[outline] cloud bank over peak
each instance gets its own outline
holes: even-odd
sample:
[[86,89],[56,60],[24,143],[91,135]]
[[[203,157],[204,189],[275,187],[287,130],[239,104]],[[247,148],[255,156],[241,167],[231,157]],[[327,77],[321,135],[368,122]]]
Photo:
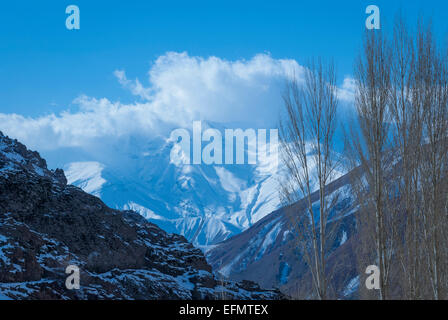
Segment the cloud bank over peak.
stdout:
[[[155,60],[148,72],[148,78],[142,83],[139,79],[129,80],[124,70],[116,70],[114,74],[121,85],[136,97],[135,101],[127,104],[111,101],[106,98],[96,98],[83,95],[76,98],[73,102],[77,108],[73,111],[69,111],[32,118],[16,114],[0,114],[0,130],[9,135],[22,141],[32,148],[43,150],[49,150],[61,147],[82,147],[96,141],[135,134],[142,135],[162,134],[174,127],[191,128],[192,121],[199,120],[224,123],[240,122],[255,127],[274,127],[277,123],[282,104],[281,96],[287,79],[294,75],[300,79],[304,69],[293,59],[276,59],[267,54],[259,54],[248,60],[231,61],[212,56],[207,58],[187,55],[187,53],[168,52]],[[344,82],[343,94],[348,97],[350,93],[350,82]]]
[[[278,115],[278,108],[281,103],[281,90],[287,77],[294,73],[302,74],[302,67],[294,60],[275,59],[266,54],[259,54],[248,60],[229,61],[214,56],[206,58],[189,56],[186,52],[181,53],[169,52],[159,57],[148,72],[149,88],[143,87],[138,79],[132,81],[128,80],[124,71],[119,70],[114,72],[121,84],[135,95],[151,103],[152,110],[161,119],[168,121],[174,120],[189,123],[194,120],[204,120],[220,122],[250,121],[265,124],[266,120]],[[254,112],[259,116],[254,120]]]

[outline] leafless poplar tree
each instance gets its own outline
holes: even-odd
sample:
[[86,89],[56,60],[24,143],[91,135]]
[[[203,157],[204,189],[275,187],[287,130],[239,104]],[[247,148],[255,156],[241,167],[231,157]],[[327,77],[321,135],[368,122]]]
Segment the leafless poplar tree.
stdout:
[[446,53],[438,48],[430,27],[420,26],[417,37],[418,62],[417,67],[417,84],[416,101],[423,110],[423,131],[424,145],[422,149],[422,160],[420,166],[421,189],[423,204],[422,212],[423,242],[425,250],[424,260],[431,286],[431,299],[443,299],[447,297],[448,291],[447,267],[448,259],[446,247],[448,229],[448,219],[446,203],[448,187],[447,189],[448,144],[448,67]]
[[393,52],[391,70],[391,96],[390,111],[392,116],[393,149],[401,166],[396,169],[393,177],[397,186],[400,200],[396,204],[394,214],[399,218],[395,220],[400,229],[401,240],[397,239],[397,257],[400,267],[397,272],[401,281],[400,286],[403,292],[403,297],[415,299],[421,296],[421,258],[422,254],[421,247],[421,196],[419,185],[420,176],[419,169],[421,162],[422,132],[423,126],[423,111],[419,103],[415,103],[418,99],[417,73],[418,58],[415,53],[415,41],[402,16],[399,16],[395,23],[393,43],[392,48]]
[[[367,298],[448,299],[448,50],[438,45],[430,24],[420,22],[415,32],[409,29],[403,18],[396,19],[392,41],[388,41],[380,31],[366,31],[363,49],[355,68],[356,88],[356,124],[351,126],[345,155],[351,160],[352,189],[359,205],[357,227],[359,271],[363,274],[368,265],[377,265],[380,272],[380,290],[359,290]],[[287,116],[280,126],[283,161],[287,170],[287,179],[283,183],[282,194],[293,214],[299,246],[309,267],[316,296],[320,299],[329,298],[328,250],[333,236],[331,210],[338,196],[328,197],[328,186],[338,164],[332,150],[337,108],[337,92],[333,65],[324,66],[320,60],[305,71],[305,80],[300,84],[297,79],[290,82],[284,98]],[[300,206],[293,206],[300,200]]]
[[388,173],[393,162],[390,152],[391,143],[389,134],[390,130],[391,116],[389,111],[391,79],[391,50],[388,43],[380,32],[366,32],[363,52],[359,59],[355,70],[357,85],[357,91],[355,104],[360,133],[353,131],[350,143],[351,154],[356,159],[353,166],[361,166],[360,174],[355,177],[353,186],[360,205],[360,216],[358,217],[360,232],[367,253],[360,267],[362,273],[368,265],[374,264],[378,266],[380,273],[380,283],[379,298],[384,299],[388,298],[389,279],[394,243],[396,236],[396,223],[392,220],[396,217],[391,213],[391,207],[395,201],[393,190]]
[[[337,163],[333,153],[333,139],[336,125],[337,99],[336,74],[332,63],[326,65],[319,59],[317,63],[313,61],[304,72],[304,82],[300,84],[296,78],[288,83],[284,101],[286,112],[286,120],[280,124],[280,134],[282,145],[282,158],[287,170],[287,179],[283,183],[282,195],[287,204],[291,205],[304,198],[306,203],[304,210],[293,213],[300,250],[307,261],[311,271],[313,285],[317,298],[322,299],[328,298],[328,277],[327,258],[328,242],[331,232],[328,228],[331,209],[337,198],[328,199],[326,187],[333,177]],[[312,200],[311,194],[318,189],[318,200]]]
[[448,260],[446,241],[448,230],[447,200],[448,152],[448,71],[447,56],[437,46],[429,26],[420,23],[416,34],[410,32],[402,18],[396,21],[393,42],[388,43],[379,32],[367,32],[363,54],[358,63],[356,70],[358,92],[356,100],[356,105],[361,135],[353,131],[351,145],[356,160],[353,166],[360,164],[361,168],[354,187],[361,206],[359,222],[362,227],[361,233],[365,241],[361,249],[368,253],[375,250],[375,260],[380,270],[380,299],[403,297],[410,299],[445,299],[448,292],[447,266]]

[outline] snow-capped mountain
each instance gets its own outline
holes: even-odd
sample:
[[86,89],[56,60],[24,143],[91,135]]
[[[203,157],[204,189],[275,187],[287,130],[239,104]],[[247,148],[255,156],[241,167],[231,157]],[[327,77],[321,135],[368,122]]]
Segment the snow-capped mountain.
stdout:
[[[279,299],[284,297],[279,291],[263,290],[255,283],[248,281],[238,283],[216,279],[202,252],[180,235],[169,234],[132,211],[120,211],[109,208],[99,199],[68,183],[62,170],[49,170],[44,159],[36,152],[30,151],[23,144],[4,136],[0,131],[0,300],[5,299],[216,299],[224,296],[230,299]],[[80,286],[78,290],[69,290],[66,286],[66,267],[75,265],[80,271]],[[91,170],[79,171],[78,178],[83,179],[90,176]]]
[[[256,164],[247,164],[249,151],[245,149],[245,164],[179,164],[171,160],[174,144],[169,131],[164,134],[154,135],[129,136],[102,141],[90,149],[58,150],[43,153],[54,167],[63,167],[69,183],[78,186],[87,192],[100,197],[108,205],[117,209],[130,209],[140,213],[144,217],[169,232],[181,234],[197,246],[205,250],[209,249],[214,245],[246,230],[264,217],[280,207],[279,186],[284,171],[280,158],[273,159],[273,155],[267,150],[266,156],[259,157]],[[217,130],[222,133],[224,150],[224,132],[226,128],[245,129],[244,124],[226,125],[202,121],[202,133],[208,128]],[[265,140],[271,144],[269,132]],[[337,171],[334,178],[341,176],[342,172]],[[202,148],[208,144],[203,141]]]
[[[279,208],[278,185],[278,174],[271,170],[269,158],[256,164],[210,165],[203,164],[179,165],[169,161],[174,142],[165,136],[145,137],[134,136],[115,140],[100,150],[90,150],[81,158],[77,157],[77,152],[67,152],[63,162],[59,160],[58,164],[63,166],[69,183],[78,186],[87,192],[98,196],[109,206],[119,209],[132,209],[167,231],[181,234],[196,245],[205,248],[224,240],[245,230],[271,212]],[[223,126],[213,123],[213,128],[224,130]],[[207,127],[212,125],[203,122]]]

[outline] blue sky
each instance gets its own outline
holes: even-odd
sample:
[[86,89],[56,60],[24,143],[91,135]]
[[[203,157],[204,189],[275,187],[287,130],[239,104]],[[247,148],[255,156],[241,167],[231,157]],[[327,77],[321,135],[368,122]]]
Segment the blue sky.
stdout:
[[[72,101],[81,94],[96,98],[107,97],[114,101],[132,101],[132,95],[119,84],[113,73],[116,69],[125,70],[130,79],[139,78],[143,85],[147,85],[147,71],[157,58],[169,51],[186,52],[191,56],[209,57],[214,56],[227,60],[250,59],[256,54],[268,52],[276,59],[294,59],[301,63],[313,56],[333,57],[337,63],[340,79],[352,73],[353,60],[359,50],[361,36],[364,31],[365,9],[370,3],[380,6],[383,29],[389,29],[395,13],[401,8],[410,21],[414,22],[419,14],[433,18],[435,29],[441,35],[447,31],[448,2],[431,0],[421,1],[358,1],[281,1],[136,1],[94,1],[90,0],[56,1],[3,1],[0,12],[0,113],[16,113],[32,117],[59,112],[73,107]],[[70,4],[78,5],[81,12],[81,31],[70,31],[65,28],[65,7]]]

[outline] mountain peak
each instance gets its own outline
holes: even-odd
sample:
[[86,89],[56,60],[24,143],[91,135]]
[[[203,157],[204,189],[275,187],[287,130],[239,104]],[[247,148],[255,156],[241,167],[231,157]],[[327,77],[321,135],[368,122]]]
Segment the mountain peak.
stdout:
[[[274,299],[283,297],[279,292],[227,281],[217,281],[201,250],[197,249],[182,236],[165,232],[133,211],[120,211],[109,208],[100,199],[66,183],[65,176],[62,170],[50,171],[37,152],[30,151],[22,144],[1,134],[0,139],[0,297],[18,299],[216,299],[223,291],[229,298],[248,299]],[[67,267],[74,265],[80,269],[81,286],[79,290],[69,290],[65,285]]]
[[24,145],[15,139],[12,139],[4,135],[0,130],[0,175],[8,176],[8,175],[21,172],[25,172],[42,177],[50,178],[55,183],[66,185],[67,181],[63,169],[49,170],[45,159],[41,158],[40,154],[36,151],[31,151]]

